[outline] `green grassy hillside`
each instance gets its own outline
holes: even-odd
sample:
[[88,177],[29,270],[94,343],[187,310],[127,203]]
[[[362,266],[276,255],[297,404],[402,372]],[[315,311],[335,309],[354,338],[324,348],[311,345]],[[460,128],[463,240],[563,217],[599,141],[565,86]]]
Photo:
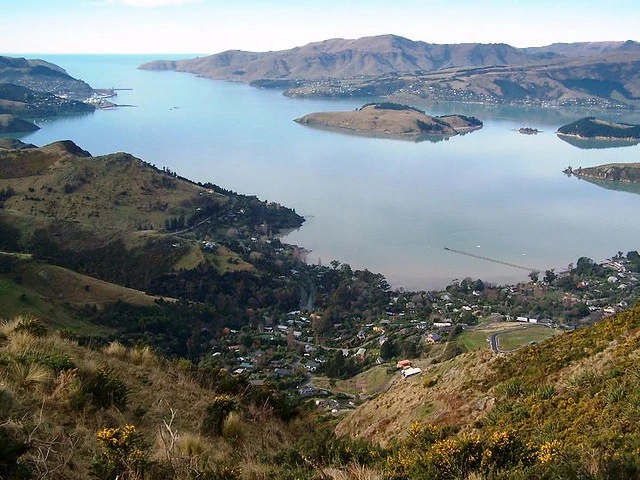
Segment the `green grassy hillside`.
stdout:
[[396,382],[387,392],[366,403],[339,424],[338,433],[365,437],[389,445],[383,468],[388,478],[401,479],[438,478],[517,478],[637,478],[640,473],[640,378],[637,364],[640,352],[640,306],[588,327],[523,348],[507,356],[494,356],[485,351],[464,354],[448,362],[422,365],[422,376]]

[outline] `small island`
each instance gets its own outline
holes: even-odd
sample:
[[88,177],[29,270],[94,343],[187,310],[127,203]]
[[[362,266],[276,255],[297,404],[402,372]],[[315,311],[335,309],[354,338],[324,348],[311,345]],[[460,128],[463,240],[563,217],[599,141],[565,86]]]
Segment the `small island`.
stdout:
[[0,114],[0,134],[23,133],[35,131],[39,129],[37,125],[9,114]]
[[539,133],[541,133],[541,131],[535,128],[529,127],[521,127],[518,131],[519,133],[527,135],[536,135]]
[[575,137],[581,139],[610,140],[623,140],[632,143],[637,143],[640,139],[640,125],[630,124],[603,120],[592,117],[586,117],[558,128],[557,135],[560,137]]
[[414,107],[393,103],[384,102],[367,104],[354,111],[321,112],[308,114],[294,121],[309,126],[333,129],[344,132],[384,138],[400,138],[418,141],[425,137],[437,137],[446,138],[482,128],[483,123],[476,118],[463,115],[429,116],[425,112]]

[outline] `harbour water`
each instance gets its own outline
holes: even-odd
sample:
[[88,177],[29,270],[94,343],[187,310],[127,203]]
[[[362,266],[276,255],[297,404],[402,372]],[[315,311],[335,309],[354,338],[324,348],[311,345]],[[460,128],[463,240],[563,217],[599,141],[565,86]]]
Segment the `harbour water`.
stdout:
[[[290,206],[308,219],[302,227],[284,239],[313,251],[307,261],[328,263],[334,259],[384,274],[392,285],[413,289],[441,288],[455,278],[473,277],[502,284],[526,278],[527,271],[506,264],[560,271],[583,255],[599,261],[620,251],[640,249],[640,222],[636,221],[640,196],[627,189],[610,189],[563,175],[563,168],[638,161],[640,146],[605,149],[581,149],[560,140],[554,133],[558,127],[588,114],[640,123],[640,115],[455,104],[418,105],[431,114],[464,113],[484,120],[484,129],[437,143],[368,138],[312,129],[297,124],[292,120],[313,111],[355,109],[368,99],[328,100],[287,99],[278,91],[257,89],[241,84],[208,80],[185,73],[137,71],[138,64],[163,56],[35,56],[57,64],[97,88],[132,88],[118,92],[115,103],[135,106],[98,111],[90,115],[40,122],[41,129],[20,139],[38,145],[68,138],[95,155],[124,150],[158,166],[164,166],[194,180],[213,182],[226,188]],[[537,135],[522,135],[516,131],[525,125],[543,131]],[[477,257],[496,259],[505,263],[490,262]],[[455,250],[475,255],[459,255]]]

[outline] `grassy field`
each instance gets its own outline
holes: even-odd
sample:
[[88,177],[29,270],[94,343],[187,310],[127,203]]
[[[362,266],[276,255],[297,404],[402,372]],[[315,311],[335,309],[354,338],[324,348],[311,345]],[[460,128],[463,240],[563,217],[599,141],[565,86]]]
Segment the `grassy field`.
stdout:
[[517,330],[501,333],[498,337],[499,345],[502,350],[508,351],[533,342],[538,343],[557,335],[561,334],[560,330],[554,329],[539,325],[525,325],[525,329]]
[[473,351],[478,350],[484,348],[489,348],[489,343],[487,339],[490,333],[485,330],[469,330],[461,333],[456,339],[457,343],[462,346],[468,351]]
[[215,258],[215,264],[217,269],[220,273],[224,273],[238,271],[255,271],[255,267],[251,264],[245,261],[237,254],[224,246],[218,246]]
[[511,350],[523,345],[525,345],[532,341],[539,342],[556,335],[562,332],[540,325],[534,325],[515,322],[500,322],[491,321],[480,324],[472,329],[466,330],[456,337],[456,342],[468,351],[473,351],[486,348],[489,349],[490,345],[486,338],[495,333],[499,333],[498,337],[501,349],[507,350]]
[[201,249],[199,245],[195,244],[190,248],[189,252],[180,259],[174,266],[174,270],[178,271],[182,269],[187,270],[191,269],[196,268],[203,263],[205,263],[205,258]]
[[335,387],[331,385],[328,377],[318,377],[314,378],[314,383],[316,387],[342,392],[353,395],[371,395],[380,392],[391,378],[392,374],[387,373],[388,365],[380,365],[371,368],[364,372],[352,378],[345,380],[336,380]]

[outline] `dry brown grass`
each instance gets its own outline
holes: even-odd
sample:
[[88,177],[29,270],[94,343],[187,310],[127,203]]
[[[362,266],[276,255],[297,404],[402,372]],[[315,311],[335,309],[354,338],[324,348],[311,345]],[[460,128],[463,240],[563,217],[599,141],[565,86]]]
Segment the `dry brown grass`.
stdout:
[[248,426],[243,420],[242,416],[236,412],[231,412],[225,420],[224,419],[222,434],[223,438],[235,444],[242,441],[247,432]]
[[128,354],[128,349],[117,341],[114,341],[102,349],[104,353],[110,357],[114,357],[120,359],[125,359]]
[[7,337],[12,333],[17,325],[21,322],[24,317],[20,316],[14,318],[10,320],[5,320],[0,323],[0,335]]
[[[292,425],[287,425],[273,418],[268,410],[248,406],[246,412],[232,414],[225,423],[223,436],[214,438],[200,436],[199,432],[205,412],[215,393],[204,389],[188,377],[188,373],[169,362],[158,358],[147,348],[127,350],[121,345],[113,344],[101,349],[89,349],[51,335],[36,339],[22,332],[13,332],[13,327],[7,323],[3,326],[10,335],[0,346],[0,355],[18,356],[22,353],[67,355],[77,367],[54,375],[51,370],[34,363],[11,362],[11,368],[0,368],[0,423],[15,419],[24,435],[33,432],[34,449],[24,458],[33,464],[41,478],[53,478],[52,469],[59,468],[59,473],[67,478],[90,478],[88,469],[99,450],[95,434],[102,428],[133,424],[141,432],[150,457],[154,460],[175,464],[176,479],[187,479],[197,470],[202,471],[224,462],[233,462],[260,472],[264,453],[271,454],[292,443]],[[98,366],[114,369],[129,389],[127,408],[120,410],[114,408],[98,409],[90,402],[82,402],[81,386],[84,379],[94,377]],[[172,437],[164,426],[171,418]],[[165,428],[164,439],[160,434]]]
[[132,363],[136,365],[143,365],[150,366],[158,364],[158,359],[153,351],[148,345],[144,347],[138,347],[134,348],[129,351],[129,358]]
[[8,370],[7,378],[13,385],[19,389],[34,389],[47,390],[52,384],[54,377],[53,372],[49,369],[36,363],[25,364],[14,362],[9,365]]
[[385,477],[379,472],[370,468],[357,464],[353,464],[344,469],[327,469],[326,472],[333,480],[381,480]]

